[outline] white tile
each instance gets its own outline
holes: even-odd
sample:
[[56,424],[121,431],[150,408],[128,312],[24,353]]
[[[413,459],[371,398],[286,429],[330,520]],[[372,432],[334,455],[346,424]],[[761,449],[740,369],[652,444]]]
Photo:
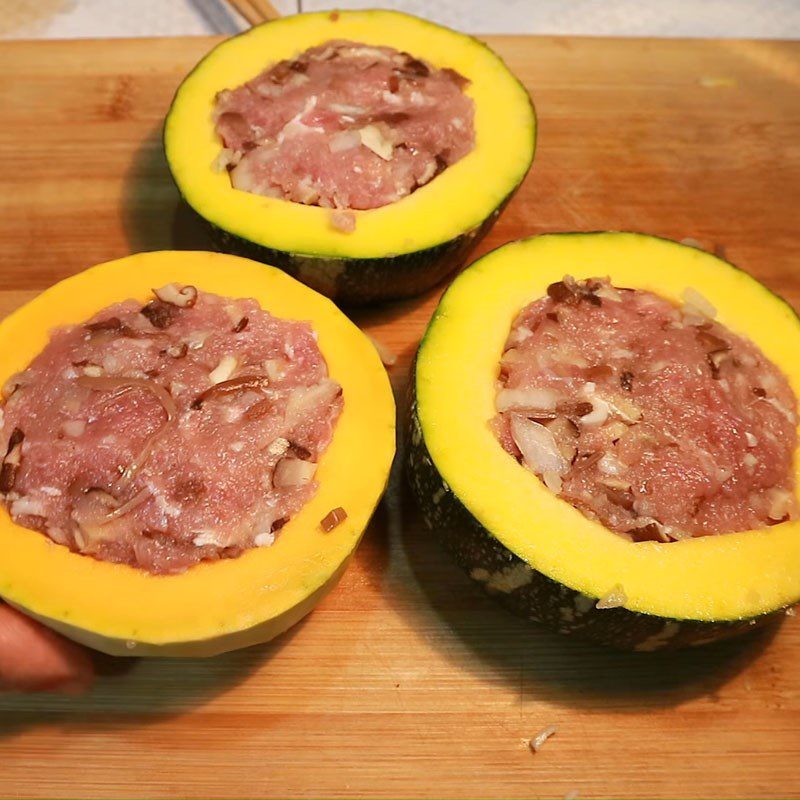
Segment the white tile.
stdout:
[[[303,10],[329,10],[334,4],[341,8],[391,7],[426,17],[454,28],[472,33],[527,33],[640,36],[800,38],[800,0],[500,0],[338,0],[299,0]],[[183,35],[237,32],[247,26],[223,0],[1,0],[0,38],[44,37],[49,38]],[[273,4],[284,14],[294,13],[298,6],[298,0],[274,0]]]
[[[767,38],[800,38],[800,0],[499,0],[383,0],[379,3],[369,0],[338,0],[337,6],[343,8],[369,8],[378,6],[397,9],[425,17],[462,31],[476,33],[528,33],[625,36],[730,37]],[[323,0],[300,0],[304,11],[330,9],[331,3]]]

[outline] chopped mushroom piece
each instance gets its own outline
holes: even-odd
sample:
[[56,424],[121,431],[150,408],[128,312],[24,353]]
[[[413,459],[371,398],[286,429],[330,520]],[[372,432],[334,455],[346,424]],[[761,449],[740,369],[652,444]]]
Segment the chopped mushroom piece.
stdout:
[[7,494],[13,490],[15,485],[18,471],[21,463],[22,447],[24,439],[24,434],[20,428],[14,428],[9,438],[7,449],[0,468],[0,493]]
[[321,521],[320,525],[325,532],[330,532],[347,519],[347,514],[343,508],[337,507],[327,514]]
[[179,286],[173,282],[158,289],[153,289],[153,292],[157,299],[165,303],[171,304],[180,308],[190,308],[194,306],[197,300],[198,292],[194,286],[189,285]]

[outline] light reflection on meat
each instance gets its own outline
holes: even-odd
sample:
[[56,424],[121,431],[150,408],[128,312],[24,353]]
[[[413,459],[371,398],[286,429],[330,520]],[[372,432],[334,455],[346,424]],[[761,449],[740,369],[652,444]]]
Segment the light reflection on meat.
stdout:
[[[180,572],[200,561],[237,556],[249,547],[270,545],[280,530],[316,493],[315,464],[330,442],[343,402],[340,386],[328,377],[327,367],[309,323],[275,318],[251,299],[233,300],[201,292],[191,304],[178,305],[158,299],[144,307],[132,299],[103,310],[85,324],[56,330],[43,352],[11,384],[2,415],[1,441],[8,449],[1,494],[15,521],[43,532],[59,543],[102,560],[129,564],[156,573]],[[166,287],[161,296],[180,295]],[[277,470],[283,479],[273,482]]]

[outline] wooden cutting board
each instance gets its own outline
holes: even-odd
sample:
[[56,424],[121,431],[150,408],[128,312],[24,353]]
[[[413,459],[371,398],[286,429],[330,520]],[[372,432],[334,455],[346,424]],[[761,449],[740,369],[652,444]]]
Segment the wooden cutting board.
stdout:
[[[787,617],[779,629],[706,649],[673,654],[621,654],[561,638],[508,616],[474,588],[423,530],[397,476],[352,565],[336,591],[304,622],[272,644],[209,660],[130,662],[128,672],[104,677],[90,697],[76,698],[0,697],[0,796],[170,797],[197,796],[566,797],[800,797],[800,619]],[[557,230],[631,229],[714,246],[800,307],[798,216],[800,197],[800,43],[492,37],[491,42],[530,88],[540,115],[540,138],[535,168],[481,250],[527,234]],[[139,250],[208,245],[180,203],[160,151],[161,123],[182,75],[215,43],[210,39],[0,44],[0,313],[6,313],[55,281],[95,263]],[[439,290],[421,299],[357,314],[358,322],[400,355],[391,377],[401,397],[410,362]],[[534,756],[525,740],[552,723],[559,732]]]

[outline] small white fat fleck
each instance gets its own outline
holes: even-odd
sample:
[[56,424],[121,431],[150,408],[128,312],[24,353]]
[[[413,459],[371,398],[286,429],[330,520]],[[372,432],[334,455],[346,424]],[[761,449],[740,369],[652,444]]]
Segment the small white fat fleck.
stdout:
[[193,539],[193,544],[198,547],[207,545],[216,546],[221,546],[222,542],[218,539],[217,532],[210,530],[199,532]]
[[210,331],[196,331],[189,334],[186,340],[187,345],[189,349],[194,350],[201,349],[212,332]]
[[748,447],[753,447],[757,446],[758,442],[757,437],[747,430],[745,433],[745,437]]
[[91,377],[101,377],[104,373],[103,369],[99,365],[89,364],[83,368],[84,375]]
[[275,539],[275,535],[270,532],[262,532],[255,536],[254,541],[255,546],[260,547],[265,547],[270,546],[274,543]]
[[394,149],[392,143],[385,137],[377,126],[373,125],[367,125],[359,130],[360,139],[362,144],[377,155],[382,159],[387,161],[392,159]]
[[78,372],[72,367],[68,367],[62,371],[62,377],[67,380],[73,380],[78,376]]
[[785,612],[786,616],[793,617],[797,616],[796,615],[796,611],[794,607],[789,607],[791,608],[787,608]]
[[758,463],[758,459],[751,453],[746,453],[742,460],[743,464],[747,467],[751,469],[755,467]]
[[134,650],[137,646],[137,642],[132,640],[129,640],[125,642],[126,649],[130,650]]
[[181,514],[181,508],[169,502],[159,490],[157,486],[147,481],[147,486],[160,512],[167,517],[178,518]]
[[242,451],[245,446],[244,442],[238,441],[230,443],[229,448],[230,450],[237,453]]
[[381,96],[382,100],[386,103],[392,105],[397,105],[402,103],[402,98],[399,96],[387,90],[383,90]]
[[56,487],[50,486],[41,486],[39,489],[40,492],[46,495],[53,497],[57,497],[62,495],[62,491]]
[[720,483],[724,483],[732,477],[734,471],[727,469],[721,469],[716,472],[717,479]]
[[290,446],[290,442],[286,439],[282,437],[278,437],[269,444],[267,449],[269,454],[273,456],[282,456],[287,451]]
[[229,423],[233,423],[239,420],[242,416],[244,412],[241,408],[234,406],[223,406],[221,413],[224,422]]
[[22,515],[40,516],[44,517],[46,514],[45,506],[41,500],[29,497],[21,497],[12,502],[10,508],[11,516],[15,518]]
[[229,380],[235,371],[238,365],[237,359],[229,354],[225,354],[221,359],[216,368],[209,374],[209,378],[213,384],[218,384],[223,382]]
[[556,725],[549,725],[538,732],[535,736],[530,739],[529,744],[531,750],[535,753],[539,752],[547,740],[557,733],[558,729]]

